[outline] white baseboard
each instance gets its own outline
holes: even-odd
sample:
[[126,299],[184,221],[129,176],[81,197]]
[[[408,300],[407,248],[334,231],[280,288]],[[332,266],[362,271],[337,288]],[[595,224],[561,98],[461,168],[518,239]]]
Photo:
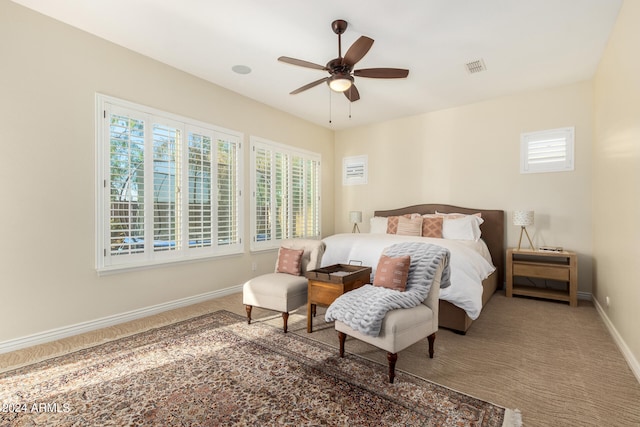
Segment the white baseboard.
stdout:
[[640,363],[626,344],[607,315],[605,311],[596,298],[592,298],[593,303],[604,322],[615,342],[621,351],[624,357],[636,378],[640,383]]
[[115,325],[149,316],[170,310],[190,305],[239,292],[242,290],[242,285],[235,286],[173,301],[139,309],[86,322],[54,329],[7,341],[0,342],[0,354],[9,352],[36,345]]

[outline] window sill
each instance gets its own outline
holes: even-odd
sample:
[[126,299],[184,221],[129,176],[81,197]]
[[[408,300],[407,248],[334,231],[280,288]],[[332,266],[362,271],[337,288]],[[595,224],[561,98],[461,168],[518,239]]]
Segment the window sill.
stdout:
[[96,268],[97,276],[106,276],[123,273],[146,270],[150,269],[168,267],[199,262],[225,259],[231,257],[243,255],[243,252],[230,252],[225,254],[211,255],[171,260],[164,260],[130,264],[123,264],[111,266],[105,266]]

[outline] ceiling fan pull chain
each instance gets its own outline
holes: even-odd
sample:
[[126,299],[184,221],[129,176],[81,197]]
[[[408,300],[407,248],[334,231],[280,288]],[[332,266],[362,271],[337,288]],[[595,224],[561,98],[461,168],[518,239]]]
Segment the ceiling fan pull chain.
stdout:
[[329,90],[329,122],[331,125],[332,121],[332,98],[331,100],[332,95],[331,94],[332,90],[330,88]]

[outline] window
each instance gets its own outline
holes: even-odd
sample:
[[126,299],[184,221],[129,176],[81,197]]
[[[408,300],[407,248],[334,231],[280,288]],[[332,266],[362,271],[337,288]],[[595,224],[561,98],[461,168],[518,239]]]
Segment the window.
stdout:
[[320,238],[320,155],[291,147],[251,137],[251,154],[252,190],[251,214],[252,232],[251,249],[255,250],[279,247],[281,240],[289,238]]
[[98,155],[97,180],[97,270],[106,271],[242,252],[241,229],[241,134],[102,95],[97,95],[97,151]]
[[562,128],[521,134],[521,164],[520,169],[521,173],[534,173],[567,171],[574,170],[574,127]]

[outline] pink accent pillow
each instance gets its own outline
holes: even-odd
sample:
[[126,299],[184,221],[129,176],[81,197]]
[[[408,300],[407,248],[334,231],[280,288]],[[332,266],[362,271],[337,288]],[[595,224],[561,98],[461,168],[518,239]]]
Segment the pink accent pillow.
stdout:
[[377,266],[374,278],[373,285],[401,291],[405,291],[410,265],[410,256],[406,255],[398,257],[390,257],[382,254]]
[[387,220],[387,234],[396,234],[397,230],[398,222],[398,216],[389,216]]
[[422,223],[422,237],[442,238],[443,222],[443,217],[434,217],[424,215]]
[[[390,216],[388,217],[387,218],[387,234],[397,234],[397,232],[399,221],[400,216]],[[412,218],[412,214],[405,214],[401,216],[407,218]]]
[[283,247],[279,248],[277,271],[279,273],[284,273],[299,276],[301,275],[301,260],[304,250],[302,249],[297,250]]

